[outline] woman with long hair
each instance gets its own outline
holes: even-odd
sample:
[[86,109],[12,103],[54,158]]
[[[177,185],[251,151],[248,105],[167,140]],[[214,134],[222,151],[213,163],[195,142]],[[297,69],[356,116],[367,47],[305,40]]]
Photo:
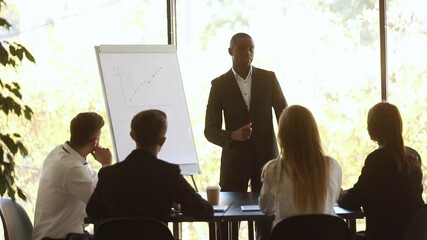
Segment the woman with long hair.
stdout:
[[268,215],[275,215],[274,225],[285,218],[294,215],[314,213],[335,214],[333,207],[340,194],[341,184],[341,168],[337,161],[325,155],[322,150],[320,137],[315,119],[309,110],[296,104],[285,109],[281,115],[279,120],[278,141],[280,149],[280,154],[278,158],[270,161],[264,166],[262,174],[263,185],[261,190],[259,202],[261,210]]
[[345,192],[339,201],[339,205],[344,208],[351,209],[360,209],[362,206],[366,217],[366,238],[370,240],[403,240],[407,226],[412,216],[417,209],[424,204],[422,197],[423,188],[422,183],[421,161],[420,156],[415,150],[405,146],[402,135],[402,120],[398,109],[395,105],[385,102],[380,102],[371,108],[368,113],[367,124],[368,131],[370,138],[378,144],[378,148],[367,156],[362,170],[358,180],[354,187]]

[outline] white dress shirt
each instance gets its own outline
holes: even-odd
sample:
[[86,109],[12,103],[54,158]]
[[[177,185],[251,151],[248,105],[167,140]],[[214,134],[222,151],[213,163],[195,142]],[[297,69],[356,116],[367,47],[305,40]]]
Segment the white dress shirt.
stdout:
[[250,110],[251,93],[252,75],[252,66],[250,66],[250,69],[248,74],[246,78],[244,79],[236,73],[234,69],[232,68],[235,78],[239,86],[241,93],[243,97],[248,110]]
[[83,233],[84,216],[86,216],[85,207],[97,183],[97,173],[90,169],[85,159],[66,143],[55,147],[47,156],[43,164],[36,203],[34,222],[33,240],[39,240],[45,237],[56,238],[64,238],[69,232],[78,233]]
[[[272,168],[268,169],[268,165],[271,161],[266,165],[267,169],[267,172],[264,179],[260,194],[259,203],[261,211],[268,215],[272,215],[275,214],[274,226],[282,220],[288,217],[301,214],[296,208],[293,197],[293,184],[288,175],[285,171],[282,171],[282,176],[279,182],[275,183],[273,187],[266,179],[269,177],[268,170],[272,171]],[[323,213],[326,214],[336,215],[334,210],[334,206],[340,194],[342,178],[342,171],[338,162],[334,159],[328,157],[330,163],[329,166],[329,183],[327,187],[327,192],[325,204],[323,209]]]

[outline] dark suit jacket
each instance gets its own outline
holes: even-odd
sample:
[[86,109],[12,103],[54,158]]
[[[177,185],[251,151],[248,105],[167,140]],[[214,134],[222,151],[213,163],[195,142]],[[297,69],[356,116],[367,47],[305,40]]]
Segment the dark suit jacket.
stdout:
[[[369,154],[358,180],[352,189],[344,196],[338,202],[341,207],[349,209],[360,209],[362,206],[366,216],[366,234],[369,240],[403,240],[409,221],[416,210],[424,204],[422,197],[423,188],[422,183],[422,174],[421,169],[417,169],[409,173],[399,173],[392,153],[388,147],[383,147]],[[409,150],[420,159],[419,155],[414,149]]]
[[[286,101],[274,72],[268,71],[253,67],[252,74],[250,112],[248,110],[234,75],[231,69],[226,73],[215,79],[211,83],[211,88],[206,111],[205,124],[205,136],[211,142],[222,147],[221,163],[220,182],[226,177],[240,178],[244,178],[250,175],[251,167],[251,163],[246,159],[254,159],[247,154],[256,155],[255,159],[258,161],[258,166],[262,167],[267,161],[277,157],[278,152],[275,135],[273,127],[272,108],[274,109],[277,120],[284,109],[287,105]],[[252,126],[253,132],[250,140],[242,142],[235,141],[230,143],[230,136],[231,132],[250,122],[252,122]],[[224,115],[225,131],[222,127],[222,121]]]
[[104,167],[100,170],[98,175],[99,179],[96,188],[87,205],[86,210],[89,217],[94,218],[134,216],[150,217],[155,218],[166,222],[170,214],[173,202],[180,203],[184,214],[198,218],[205,219],[209,218],[213,216],[213,209],[211,205],[197,194],[181,174],[178,166],[158,159],[146,150],[134,150],[125,160],[110,166]]

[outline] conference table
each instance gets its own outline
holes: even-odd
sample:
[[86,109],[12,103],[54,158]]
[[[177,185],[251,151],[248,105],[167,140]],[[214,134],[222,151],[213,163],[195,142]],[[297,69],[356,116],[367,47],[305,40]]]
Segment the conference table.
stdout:
[[[178,212],[172,212],[168,221],[173,224],[173,234],[176,240],[182,239],[181,230],[181,223],[186,222],[208,222],[209,226],[209,240],[220,240],[221,232],[221,224],[225,224],[228,225],[228,233],[229,239],[236,239],[237,236],[232,236],[239,231],[232,231],[237,226],[237,222],[248,221],[248,240],[254,240],[254,229],[253,225],[254,221],[263,220],[274,220],[274,216],[268,216],[263,213],[257,208],[258,204],[259,193],[253,192],[220,192],[220,198],[219,205],[214,207],[214,217],[207,221],[196,219],[190,216],[186,216]],[[361,211],[352,211],[341,208],[338,206],[334,206],[336,214],[345,220],[355,240],[356,228],[356,219],[360,219],[364,218],[364,213]],[[97,219],[85,218],[85,223],[94,224],[96,229],[96,224],[105,219]],[[241,206],[245,206],[252,209],[243,211]],[[201,191],[200,195],[206,199],[206,193]]]
[[[214,208],[222,209],[214,212],[214,217],[209,222],[209,240],[216,240],[220,239],[221,233],[221,228],[220,226],[222,222],[228,222],[228,233],[229,239],[234,239],[238,236],[234,236],[231,234],[238,232],[231,230],[238,225],[232,223],[247,221],[248,223],[248,240],[254,240],[254,233],[253,222],[260,220],[274,220],[274,216],[268,216],[263,213],[257,208],[258,204],[259,193],[253,192],[220,192],[220,201],[218,206],[214,206]],[[354,239],[355,239],[356,229],[356,219],[363,219],[365,214],[361,211],[352,211],[344,209],[336,205],[334,207],[336,214],[345,220]],[[181,232],[180,223],[187,222],[200,221],[193,218],[177,213],[172,213],[169,221],[173,223],[173,231],[175,239],[181,239]],[[200,193],[202,197],[206,198],[206,193]],[[242,206],[249,208],[249,210],[242,210]],[[222,207],[226,209],[223,211]]]

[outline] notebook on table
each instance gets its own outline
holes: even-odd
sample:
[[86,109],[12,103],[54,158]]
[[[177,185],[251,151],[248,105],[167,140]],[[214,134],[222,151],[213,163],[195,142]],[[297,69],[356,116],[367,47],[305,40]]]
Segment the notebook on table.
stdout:
[[227,210],[228,206],[226,205],[214,205],[213,208],[215,212],[223,212]]
[[259,205],[241,205],[241,210],[244,211],[260,211],[260,209]]

